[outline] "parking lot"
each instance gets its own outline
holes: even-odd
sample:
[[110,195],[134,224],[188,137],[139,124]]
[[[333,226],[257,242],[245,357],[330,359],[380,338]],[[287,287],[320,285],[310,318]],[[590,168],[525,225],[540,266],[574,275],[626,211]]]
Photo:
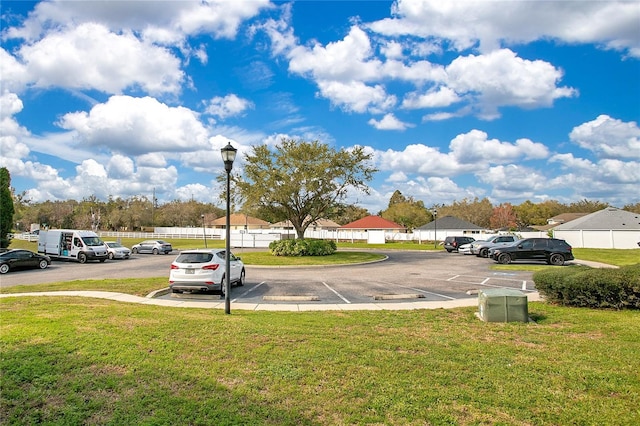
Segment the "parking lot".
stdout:
[[[360,265],[320,267],[262,267],[246,266],[246,284],[242,287],[233,287],[231,293],[232,303],[263,304],[332,304],[347,305],[367,303],[406,303],[420,301],[443,301],[476,298],[479,290],[490,288],[510,288],[528,291],[535,291],[530,272],[515,271],[511,272],[492,271],[489,267],[495,263],[487,259],[445,252],[389,251],[384,253],[389,257],[385,261]],[[23,284],[33,286],[33,291],[37,291],[40,283],[86,279],[151,277],[168,276],[170,265],[177,253],[166,255],[135,255],[131,259],[81,264],[63,261],[54,261],[49,269],[12,272],[1,277],[0,284],[1,288]],[[165,294],[162,298],[170,299],[181,298],[204,303],[219,302],[219,296],[203,294],[187,294],[179,295]],[[242,250],[234,250],[235,255],[242,256]]]

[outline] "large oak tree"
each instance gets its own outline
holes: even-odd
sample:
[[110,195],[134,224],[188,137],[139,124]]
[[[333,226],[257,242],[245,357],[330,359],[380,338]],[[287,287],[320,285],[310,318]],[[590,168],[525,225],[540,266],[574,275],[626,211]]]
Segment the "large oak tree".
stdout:
[[283,138],[273,149],[266,145],[255,146],[246,156],[243,176],[237,178],[236,184],[247,209],[257,209],[268,213],[269,217],[283,221],[288,219],[296,231],[298,238],[302,239],[308,226],[317,220],[326,216],[341,205],[350,190],[360,191],[368,195],[369,189],[367,184],[377,170],[371,165],[372,153],[367,153],[363,147],[336,150],[318,141],[309,142]]

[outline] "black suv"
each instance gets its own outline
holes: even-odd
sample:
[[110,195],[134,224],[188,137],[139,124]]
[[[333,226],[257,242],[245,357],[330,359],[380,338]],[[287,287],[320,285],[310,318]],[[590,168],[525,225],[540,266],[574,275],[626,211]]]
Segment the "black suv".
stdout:
[[514,244],[495,248],[491,250],[491,257],[500,264],[507,264],[515,260],[542,260],[547,262],[548,264],[560,266],[569,260],[573,260],[572,248],[565,240],[550,238],[530,238],[516,241]]
[[475,239],[471,237],[459,236],[450,236],[445,238],[444,243],[444,247],[446,251],[450,253],[454,251],[458,253],[458,249],[461,245],[471,243],[475,241]]

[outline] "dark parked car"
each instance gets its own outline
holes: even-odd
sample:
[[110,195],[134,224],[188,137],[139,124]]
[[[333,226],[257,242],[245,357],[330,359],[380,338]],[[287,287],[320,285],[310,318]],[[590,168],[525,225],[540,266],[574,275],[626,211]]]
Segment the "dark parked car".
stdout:
[[444,247],[446,251],[450,253],[454,251],[458,252],[459,247],[462,245],[471,243],[475,241],[475,239],[471,237],[461,236],[450,236],[445,238],[444,243]]
[[0,254],[0,274],[4,274],[13,270],[35,268],[46,269],[51,264],[51,260],[49,256],[39,254],[28,250],[20,249],[13,249]]
[[506,264],[516,260],[523,260],[546,261],[548,264],[562,266],[566,261],[575,259],[572,253],[572,248],[565,240],[550,238],[530,238],[517,241],[511,245],[498,247],[491,249],[491,256],[497,263]]

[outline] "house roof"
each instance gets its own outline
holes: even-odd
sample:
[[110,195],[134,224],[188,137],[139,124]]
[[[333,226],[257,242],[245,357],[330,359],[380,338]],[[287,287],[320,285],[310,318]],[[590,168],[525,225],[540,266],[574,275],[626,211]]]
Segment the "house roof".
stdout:
[[548,219],[548,224],[556,225],[568,222],[579,218],[587,215],[590,213],[563,213]]
[[[340,226],[339,224],[329,219],[320,218],[312,223],[312,225],[323,228],[339,228]],[[285,228],[293,226],[290,220],[286,220],[271,224],[271,228]]]
[[406,229],[406,228],[392,221],[383,218],[378,216],[371,215],[347,224],[340,227],[340,229],[366,229],[370,230],[383,229],[395,229],[402,230]]
[[[238,213],[230,214],[230,225],[233,226],[247,225],[256,226],[267,226],[271,223],[265,221],[258,218],[252,217],[245,214]],[[218,226],[226,226],[226,217],[224,216],[214,220],[210,222],[211,225]]]
[[477,225],[462,219],[457,218],[453,216],[444,216],[415,229],[423,231],[428,230],[440,229],[453,230],[479,230],[484,229]]
[[587,215],[556,227],[554,229],[559,231],[566,230],[640,230],[640,214],[627,211],[613,207],[608,207],[604,209]]

